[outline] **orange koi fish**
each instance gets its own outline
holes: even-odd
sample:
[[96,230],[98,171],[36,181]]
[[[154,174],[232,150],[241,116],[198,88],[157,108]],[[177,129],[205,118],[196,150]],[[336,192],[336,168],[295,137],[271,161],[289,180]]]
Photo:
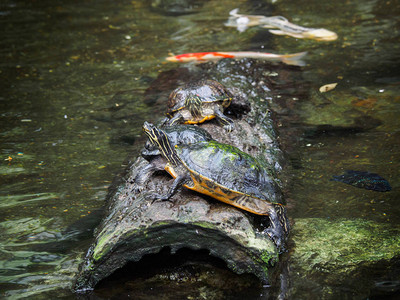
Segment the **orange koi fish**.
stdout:
[[275,62],[281,62],[290,65],[300,66],[304,66],[305,62],[301,60],[308,52],[303,52],[291,54],[287,54],[283,55],[270,53],[244,51],[242,52],[206,52],[188,53],[172,56],[167,57],[166,60],[172,62],[195,62],[199,63],[211,61],[217,61],[226,58],[236,59],[249,58],[257,59]]

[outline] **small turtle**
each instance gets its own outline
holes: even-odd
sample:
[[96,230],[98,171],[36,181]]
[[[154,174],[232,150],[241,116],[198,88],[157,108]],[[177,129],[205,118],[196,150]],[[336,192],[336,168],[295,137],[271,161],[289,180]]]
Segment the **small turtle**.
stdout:
[[[208,141],[212,140],[212,136],[204,129],[197,126],[174,125],[172,126],[168,126],[164,128],[164,131],[168,138],[168,139],[173,146],[177,145],[194,143],[202,141]],[[134,180],[135,190],[138,191],[142,190],[147,182],[154,172],[159,170],[158,165],[156,162],[162,158],[162,154],[157,146],[152,143],[148,140],[146,141],[144,149],[141,152],[141,156],[147,160],[149,164],[139,171]]]
[[188,84],[174,90],[170,95],[168,101],[168,107],[167,116],[171,119],[167,121],[167,125],[172,125],[178,123],[192,124],[203,123],[204,121],[216,118],[219,122],[227,131],[231,131],[233,128],[233,120],[223,114],[223,110],[231,104],[233,97],[232,95],[223,85],[216,81],[212,80],[202,80],[195,83]]
[[178,190],[182,186],[194,190],[241,209],[260,215],[268,215],[271,226],[266,231],[280,250],[283,245],[283,241],[289,230],[289,226],[278,185],[270,177],[267,170],[254,158],[233,146],[212,141],[205,141],[189,144],[173,145],[164,131],[145,121],[143,128],[151,143],[159,148],[163,158],[150,163],[158,165],[153,168],[166,171],[175,179],[166,195],[153,194],[153,199],[169,200]]

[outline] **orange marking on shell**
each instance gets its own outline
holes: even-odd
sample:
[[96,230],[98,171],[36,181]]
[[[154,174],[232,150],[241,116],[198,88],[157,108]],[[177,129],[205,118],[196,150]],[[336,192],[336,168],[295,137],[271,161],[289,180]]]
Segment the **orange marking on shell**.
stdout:
[[[266,213],[262,213],[255,211],[248,207],[239,204],[231,200],[233,198],[236,196],[234,192],[227,194],[223,191],[222,191],[220,187],[216,187],[214,191],[210,191],[205,181],[198,181],[192,174],[191,176],[193,182],[193,186],[183,185],[187,188],[209,196],[213,198],[233,206],[243,210],[248,211],[254,214],[261,215],[269,215]],[[165,167],[165,171],[166,171],[174,178],[178,177],[175,171],[171,165],[167,164]]]
[[191,176],[194,183],[192,187],[185,185],[186,188],[196,191],[209,196],[220,201],[249,212],[259,215],[269,215],[266,213],[261,213],[257,211],[255,211],[248,207],[240,205],[239,204],[232,201],[231,198],[235,197],[234,193],[227,194],[225,193],[218,187],[212,192],[209,191],[207,186],[205,182],[201,182],[197,181],[195,177]]
[[202,123],[208,120],[214,119],[216,117],[213,115],[209,116],[206,116],[202,119],[198,121],[192,120],[188,120],[183,123],[185,124],[195,124]]

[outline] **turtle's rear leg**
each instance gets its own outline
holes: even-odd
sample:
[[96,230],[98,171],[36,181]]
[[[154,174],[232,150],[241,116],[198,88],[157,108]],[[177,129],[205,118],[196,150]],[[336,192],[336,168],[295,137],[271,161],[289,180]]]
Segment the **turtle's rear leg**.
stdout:
[[276,211],[279,221],[283,229],[286,238],[289,234],[290,230],[290,224],[286,214],[286,208],[282,205],[278,204],[274,204],[274,207]]
[[269,211],[270,227],[266,231],[277,247],[280,252],[285,252],[285,240],[289,232],[289,223],[286,216],[285,209],[282,205],[274,204]]

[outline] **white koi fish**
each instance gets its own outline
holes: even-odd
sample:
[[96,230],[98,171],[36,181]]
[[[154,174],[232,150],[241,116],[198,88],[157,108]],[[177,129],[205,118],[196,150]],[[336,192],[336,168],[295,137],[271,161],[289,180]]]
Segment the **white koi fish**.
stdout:
[[275,62],[281,62],[289,65],[300,66],[304,66],[305,62],[301,59],[307,54],[307,52],[303,52],[291,54],[283,54],[285,55],[278,54],[259,52],[245,51],[240,52],[206,52],[188,53],[177,55],[167,57],[166,60],[172,62],[196,62],[198,63],[210,61],[217,61],[226,58],[236,59],[249,58],[257,59]]
[[239,9],[235,9],[230,12],[230,17],[225,25],[229,27],[235,27],[241,32],[247,29],[247,27],[258,26],[265,28],[277,28],[279,29],[269,30],[272,34],[281,35],[286,35],[291,36],[297,38],[302,38],[313,39],[319,41],[334,41],[338,37],[336,33],[323,28],[310,28],[304,27],[291,23],[285,18],[281,16],[276,16],[268,17],[260,15],[242,15],[237,13]]

